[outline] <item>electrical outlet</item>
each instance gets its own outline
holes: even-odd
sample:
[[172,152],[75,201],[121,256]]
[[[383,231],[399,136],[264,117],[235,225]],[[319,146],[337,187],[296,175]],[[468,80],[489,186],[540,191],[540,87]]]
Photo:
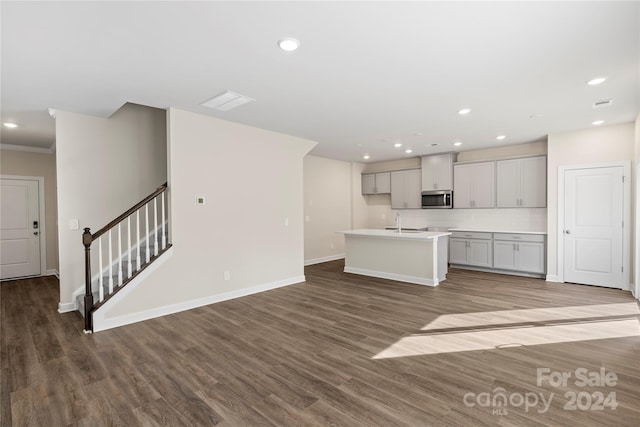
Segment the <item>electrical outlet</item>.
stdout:
[[287,227],[289,226],[289,218],[284,218],[284,226]]
[[310,216],[306,215],[308,216],[305,216],[305,222],[308,222],[306,223],[310,222]]
[[78,230],[79,228],[79,220],[77,219],[70,219],[69,222],[69,229],[72,230]]
[[205,198],[202,196],[197,196],[196,199],[196,204],[199,205],[205,205]]
[[331,250],[335,249],[335,247],[334,243],[331,243],[330,245],[330,249],[333,249]]
[[224,280],[226,281],[230,280],[230,272],[228,271],[224,271]]

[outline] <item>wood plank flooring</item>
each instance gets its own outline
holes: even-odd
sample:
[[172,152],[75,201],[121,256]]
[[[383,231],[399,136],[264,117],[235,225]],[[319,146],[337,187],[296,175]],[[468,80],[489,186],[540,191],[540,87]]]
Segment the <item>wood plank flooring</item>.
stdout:
[[[83,319],[76,313],[59,314],[56,310],[59,297],[57,280],[51,277],[5,282],[0,285],[0,426],[156,426],[497,426],[640,426],[640,342],[638,305],[628,292],[588,286],[550,283],[540,280],[453,269],[439,287],[433,288],[342,273],[342,260],[306,267],[307,282],[91,335],[82,334]],[[616,374],[616,385],[576,386],[575,369],[598,373],[601,367]],[[536,369],[571,373],[567,384],[537,383]],[[591,409],[600,397],[615,393],[616,408]],[[552,400],[547,411],[541,401],[533,407],[533,398]],[[566,409],[573,393],[577,398],[575,410]],[[506,406],[499,406],[500,396],[507,397]]]

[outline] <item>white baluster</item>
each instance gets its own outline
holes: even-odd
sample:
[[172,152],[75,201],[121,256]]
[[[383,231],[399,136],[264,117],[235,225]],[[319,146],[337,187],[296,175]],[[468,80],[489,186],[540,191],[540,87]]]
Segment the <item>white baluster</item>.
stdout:
[[154,200],[153,210],[154,212],[154,255],[157,256],[158,254],[158,235],[159,231],[158,228],[157,207],[157,196]]
[[166,241],[165,217],[165,197],[166,191],[162,193],[161,194],[161,218],[162,240],[162,250],[166,249],[167,242]]
[[145,239],[146,245],[146,263],[150,262],[150,251],[149,242],[150,238],[149,233],[149,216],[148,207],[149,203],[145,204],[145,214],[146,240]]
[[132,256],[133,254],[131,242],[131,216],[127,216],[127,232],[128,254],[128,273],[127,278],[130,278],[132,275]]
[[109,240],[108,238],[109,254],[109,295],[113,293],[113,260],[112,239],[112,234],[110,229],[108,232]]
[[136,212],[136,242],[137,264],[137,270],[140,270],[141,266],[141,262],[140,245],[141,244],[140,237],[140,213],[139,208]]
[[102,302],[104,298],[103,279],[103,265],[102,242],[102,237],[101,235],[98,239],[99,257],[99,271],[98,269],[99,279],[98,281],[99,285],[99,301]]
[[118,286],[121,286],[123,282],[123,272],[122,265],[123,261],[122,250],[122,240],[121,236],[122,232],[121,227],[121,221],[118,225],[118,256],[119,254],[118,263]]

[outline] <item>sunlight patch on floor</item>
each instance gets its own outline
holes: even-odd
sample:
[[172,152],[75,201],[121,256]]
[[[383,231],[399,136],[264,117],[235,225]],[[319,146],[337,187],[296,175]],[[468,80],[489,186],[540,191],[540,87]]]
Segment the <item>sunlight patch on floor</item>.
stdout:
[[579,319],[611,316],[640,315],[640,309],[635,301],[627,303],[572,306],[545,308],[480,312],[441,315],[421,330],[434,330],[450,328],[457,328],[534,322]]
[[[499,311],[442,315],[426,326],[419,332],[402,338],[372,358],[377,359],[471,351],[498,349],[527,346],[604,339],[630,337],[640,337],[640,310],[636,302],[629,303],[558,307],[552,308]],[[554,322],[550,325],[538,324],[542,322]]]

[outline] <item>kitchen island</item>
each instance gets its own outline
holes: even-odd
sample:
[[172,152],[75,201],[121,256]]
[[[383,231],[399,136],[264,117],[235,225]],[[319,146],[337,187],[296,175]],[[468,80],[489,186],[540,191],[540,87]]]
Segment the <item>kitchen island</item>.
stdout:
[[345,235],[345,263],[344,272],[388,279],[429,286],[437,286],[439,282],[446,279],[448,248],[447,250],[449,232],[433,232],[425,231],[415,232],[391,230],[364,229],[339,232]]

